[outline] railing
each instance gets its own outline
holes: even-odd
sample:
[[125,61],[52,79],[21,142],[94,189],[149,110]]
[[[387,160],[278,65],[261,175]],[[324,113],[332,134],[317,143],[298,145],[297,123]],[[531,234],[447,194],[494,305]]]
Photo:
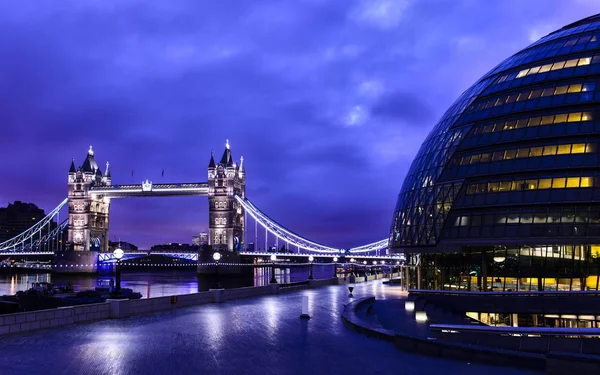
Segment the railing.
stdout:
[[432,335],[436,340],[471,345],[477,345],[499,349],[512,350],[534,353],[563,352],[600,355],[600,328],[558,328],[516,327],[499,327],[437,324],[433,324],[428,327]]
[[440,290],[409,289],[409,293],[425,295],[444,296],[466,296],[483,297],[481,296],[490,297],[554,297],[577,296],[600,296],[600,291],[593,290],[583,291],[525,291],[503,292],[480,292],[462,291]]

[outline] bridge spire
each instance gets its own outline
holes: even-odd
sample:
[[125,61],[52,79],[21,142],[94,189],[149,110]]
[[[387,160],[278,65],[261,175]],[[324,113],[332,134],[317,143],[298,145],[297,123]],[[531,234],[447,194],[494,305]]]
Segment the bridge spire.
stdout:
[[241,178],[244,173],[246,171],[244,170],[244,166],[243,161],[244,163],[244,158],[242,155],[240,159],[239,171],[239,175]]
[[105,174],[104,174],[106,178],[111,178],[111,176],[109,168],[109,163],[107,160],[106,165]]
[[74,158],[72,158],[72,160],[69,171],[69,174],[75,174],[76,172],[75,164],[74,162]]
[[209,168],[215,168],[216,166],[214,160],[214,151],[211,151],[211,156],[210,161],[208,167]]
[[228,167],[232,166],[233,164],[232,156],[229,144],[229,141],[227,140],[225,149],[221,159],[220,162],[223,166]]

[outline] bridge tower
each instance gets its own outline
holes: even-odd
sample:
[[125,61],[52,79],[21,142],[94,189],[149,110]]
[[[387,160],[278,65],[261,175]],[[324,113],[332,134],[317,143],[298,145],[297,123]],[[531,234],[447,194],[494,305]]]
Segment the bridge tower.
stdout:
[[106,186],[111,185],[111,177],[108,162],[103,176],[94,156],[91,145],[82,166],[76,169],[74,159],[71,164],[68,175],[68,202],[69,218],[68,218],[66,251],[55,255],[54,260],[54,270],[60,272],[95,272],[99,251],[108,252],[109,232],[109,211],[110,203],[109,199],[93,195],[89,191],[91,186]]
[[228,139],[221,160],[216,164],[212,153],[208,168],[208,189],[209,211],[209,244],[213,251],[226,252],[242,251],[244,245],[245,213],[243,208],[235,199],[235,195],[245,198],[246,173],[242,156],[239,164],[234,163]]

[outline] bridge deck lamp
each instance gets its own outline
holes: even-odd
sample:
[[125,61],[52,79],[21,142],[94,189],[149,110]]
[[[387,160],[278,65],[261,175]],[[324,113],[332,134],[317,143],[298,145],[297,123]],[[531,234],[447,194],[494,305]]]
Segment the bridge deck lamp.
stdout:
[[214,254],[213,252],[213,259],[215,263],[215,288],[217,289],[221,289],[221,287],[219,279],[219,260],[221,259],[221,255],[219,252],[215,252]]
[[121,281],[121,277],[120,272],[121,274],[120,265],[121,259],[122,259],[124,255],[124,251],[119,247],[118,248],[114,250],[113,254],[116,260],[117,260],[116,267],[116,289],[118,292],[121,288],[120,281]]
[[276,255],[272,254],[270,257],[271,263],[271,278],[270,283],[277,283],[277,281],[275,277],[275,267]]
[[334,265],[333,272],[333,278],[337,278],[337,264],[338,258],[339,257],[335,256],[333,258]]
[[310,264],[309,273],[309,280],[313,280],[314,279],[313,272],[313,264],[314,258],[311,254],[308,259]]

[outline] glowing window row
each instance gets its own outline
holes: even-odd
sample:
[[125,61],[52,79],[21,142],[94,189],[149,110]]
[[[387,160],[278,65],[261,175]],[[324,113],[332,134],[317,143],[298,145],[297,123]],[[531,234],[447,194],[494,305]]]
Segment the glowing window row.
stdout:
[[518,180],[510,181],[499,181],[486,183],[470,184],[467,188],[467,195],[476,194],[502,192],[515,191],[522,191],[546,189],[582,188],[594,187],[594,178],[589,176],[587,177],[562,177],[535,179]]
[[481,102],[476,105],[475,104],[470,107],[470,111],[487,109],[492,107],[525,100],[564,94],[571,93],[577,93],[581,92],[594,91],[595,87],[595,82],[588,82],[582,84],[582,83],[567,85],[555,86],[531,90],[527,90],[517,93],[513,93],[508,95],[504,95]]
[[453,164],[462,166],[472,164],[482,163],[506,160],[522,158],[538,157],[543,156],[591,153],[596,152],[596,144],[587,143],[579,143],[575,144],[551,145],[546,146],[532,147],[497,151],[454,158]]
[[[522,70],[518,72],[514,72],[501,76],[495,83],[500,83],[512,80],[516,78],[521,78],[530,75],[568,68],[579,66],[583,66],[592,64],[592,57],[584,57],[584,58],[565,60],[553,63],[545,64]],[[600,56],[595,56],[593,62],[594,63],[600,63]]]
[[553,115],[532,117],[515,120],[504,121],[475,127],[472,134],[475,135],[485,133],[497,132],[536,126],[572,122],[589,121],[593,120],[591,112],[571,112],[573,113],[568,113]]

